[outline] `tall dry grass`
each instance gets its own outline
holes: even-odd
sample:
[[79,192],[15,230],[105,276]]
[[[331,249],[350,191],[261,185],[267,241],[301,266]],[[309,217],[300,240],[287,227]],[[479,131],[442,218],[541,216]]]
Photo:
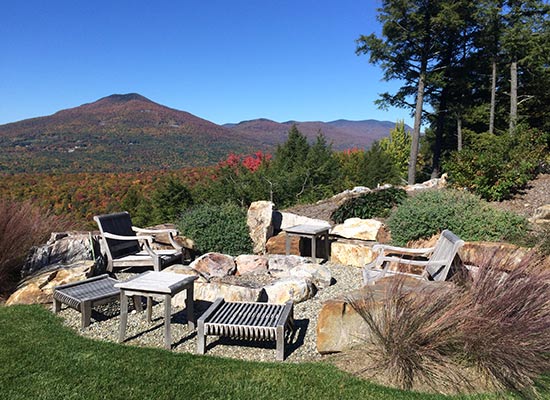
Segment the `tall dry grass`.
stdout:
[[511,260],[499,259],[495,256],[488,258],[466,285],[432,285],[411,291],[398,279],[387,290],[383,305],[374,301],[373,297],[351,298],[350,303],[366,322],[364,355],[371,358],[368,368],[358,372],[367,376],[381,376],[402,389],[427,389],[442,393],[470,392],[483,390],[512,391],[526,398],[540,398],[540,389],[546,390],[541,375],[550,372],[550,266],[548,260],[531,253],[514,270]]
[[54,215],[48,211],[36,206],[30,201],[19,202],[0,198],[0,298],[6,298],[20,279],[21,268],[32,246],[45,243],[52,232],[67,230],[74,226],[67,219]]

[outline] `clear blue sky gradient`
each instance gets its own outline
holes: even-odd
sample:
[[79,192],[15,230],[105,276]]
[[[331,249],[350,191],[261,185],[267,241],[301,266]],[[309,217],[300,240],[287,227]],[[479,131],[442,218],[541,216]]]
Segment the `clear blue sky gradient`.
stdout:
[[368,63],[368,57],[355,55],[356,40],[360,35],[381,31],[376,16],[380,1],[326,0],[189,0],[157,1],[97,0],[92,1],[66,0],[5,0],[1,6],[0,40],[2,57],[0,64],[0,124],[51,114],[61,109],[74,107],[116,93],[139,93],[158,103],[193,114],[219,124],[265,117],[280,122],[291,120],[306,121],[356,120],[373,119],[393,121],[401,119],[412,126],[411,110],[395,109],[381,111],[373,104],[380,92],[396,90],[400,82],[382,82],[382,69]]

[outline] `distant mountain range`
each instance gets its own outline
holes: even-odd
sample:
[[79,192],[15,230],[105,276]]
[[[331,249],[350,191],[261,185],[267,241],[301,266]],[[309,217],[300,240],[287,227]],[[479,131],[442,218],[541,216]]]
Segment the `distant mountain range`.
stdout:
[[264,119],[260,119],[221,126],[188,113],[163,106],[137,94],[110,95],[91,103],[60,111],[52,115],[29,119],[0,126],[0,172],[16,173],[25,172],[115,172],[183,168],[181,167],[211,165],[226,157],[230,152],[248,154],[258,150],[272,151],[276,145],[285,141],[290,128],[294,123],[302,133],[312,140],[321,131],[336,150],[356,147],[365,149],[374,141],[388,135],[396,123],[373,120],[359,121],[305,122],[291,121],[280,123]]

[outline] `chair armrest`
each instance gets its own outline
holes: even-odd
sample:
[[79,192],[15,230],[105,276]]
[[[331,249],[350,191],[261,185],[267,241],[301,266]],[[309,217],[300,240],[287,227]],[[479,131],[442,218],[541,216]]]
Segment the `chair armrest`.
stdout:
[[139,236],[126,236],[118,235],[107,232],[103,232],[103,236],[106,238],[117,240],[128,240],[126,241],[135,240],[143,240],[152,241],[154,237],[150,236],[143,236],[145,235]]
[[132,230],[137,233],[151,234],[164,233],[172,234],[176,235],[179,233],[177,229],[146,229],[133,226],[132,225]]
[[409,248],[378,244],[373,246],[372,248],[374,252],[393,252],[406,254],[419,255],[426,255],[434,251],[435,247],[423,248]]

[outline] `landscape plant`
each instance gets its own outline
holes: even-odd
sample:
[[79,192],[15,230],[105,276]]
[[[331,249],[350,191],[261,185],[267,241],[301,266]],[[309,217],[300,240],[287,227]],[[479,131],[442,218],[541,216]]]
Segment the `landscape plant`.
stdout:
[[548,382],[543,375],[550,370],[550,267],[549,261],[532,253],[526,256],[519,265],[514,260],[493,256],[485,260],[467,284],[459,286],[450,284],[407,287],[402,280],[396,279],[386,291],[383,299],[374,299],[373,292],[348,298],[349,302],[366,323],[361,355],[368,359],[367,367],[356,373],[380,380],[388,380],[399,387],[409,389],[427,388],[440,393],[483,391],[490,389],[504,393],[510,390],[524,398],[546,398]]
[[218,252],[235,256],[242,254],[252,254],[252,243],[246,222],[247,214],[247,210],[233,203],[228,203],[216,205],[204,203],[195,206],[183,211],[177,225],[181,233],[195,242],[196,249],[199,253]]
[[499,210],[477,196],[468,192],[449,189],[443,190],[426,190],[408,198],[392,212],[387,222],[392,234],[392,243],[403,246],[409,241],[424,238],[429,238],[445,229],[450,229],[462,239],[468,241],[506,241],[514,243],[521,242],[526,237],[528,224],[525,218],[511,212]]
[[21,270],[32,246],[44,244],[53,231],[65,231],[75,227],[64,218],[54,215],[49,211],[39,207],[29,201],[19,202],[0,198],[0,298],[10,294],[16,284],[21,278]]
[[353,198],[347,200],[332,213],[331,219],[338,224],[342,223],[349,218],[359,218],[363,219],[378,218],[384,218],[388,217],[392,209],[396,206],[401,203],[407,198],[407,194],[405,190],[400,188],[391,187],[385,189],[372,191],[361,195],[361,196]]

